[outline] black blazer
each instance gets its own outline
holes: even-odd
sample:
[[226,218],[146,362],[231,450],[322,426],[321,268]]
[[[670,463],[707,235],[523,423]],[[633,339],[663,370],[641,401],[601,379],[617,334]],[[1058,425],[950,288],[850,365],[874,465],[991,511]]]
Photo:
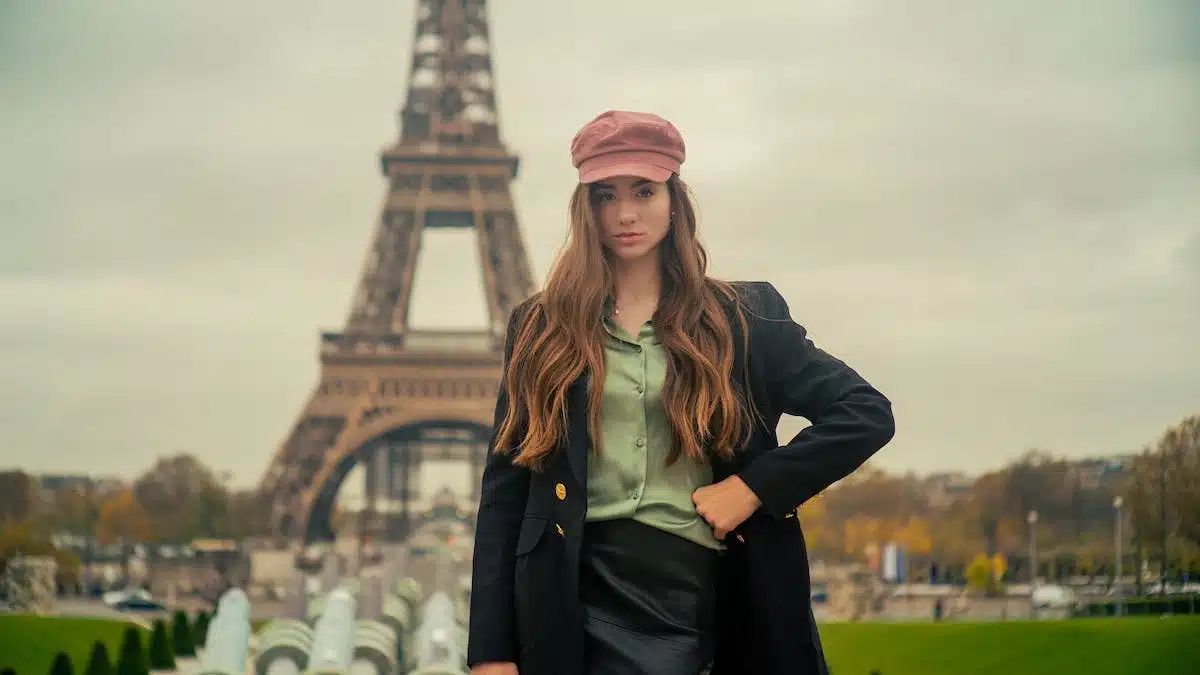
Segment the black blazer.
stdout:
[[[811,607],[809,567],[804,539],[795,514],[796,508],[861,465],[893,438],[894,425],[890,402],[849,366],[815,346],[802,326],[792,321],[785,299],[767,282],[740,282],[733,285],[744,305],[749,337],[745,354],[737,321],[732,321],[737,352],[732,374],[738,386],[749,389],[761,418],[748,443],[730,462],[714,460],[715,482],[737,473],[762,501],[762,507],[726,539],[729,548],[721,557],[718,594],[718,645],[712,674],[824,675],[827,670]],[[581,538],[586,515],[587,465],[590,452],[585,375],[569,391],[569,417],[567,445],[552,455],[537,473],[511,464],[511,455],[495,454],[493,440],[482,479],[474,549],[469,628],[468,663],[516,661],[521,675],[575,675],[583,673],[583,619],[578,596]],[[812,423],[785,445],[778,445],[775,429],[783,413],[802,416]],[[528,300],[510,316],[504,365],[511,356],[514,331]],[[509,400],[502,386],[496,403],[495,424],[499,427]]]

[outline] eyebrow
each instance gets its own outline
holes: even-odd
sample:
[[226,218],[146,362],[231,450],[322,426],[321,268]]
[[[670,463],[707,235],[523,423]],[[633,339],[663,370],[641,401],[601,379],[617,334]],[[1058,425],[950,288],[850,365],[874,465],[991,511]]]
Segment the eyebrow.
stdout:
[[[593,186],[593,190],[601,190],[605,189],[610,190],[616,189],[613,185],[606,183],[595,183]],[[645,179],[637,179],[631,187],[636,188],[652,183],[652,181]]]

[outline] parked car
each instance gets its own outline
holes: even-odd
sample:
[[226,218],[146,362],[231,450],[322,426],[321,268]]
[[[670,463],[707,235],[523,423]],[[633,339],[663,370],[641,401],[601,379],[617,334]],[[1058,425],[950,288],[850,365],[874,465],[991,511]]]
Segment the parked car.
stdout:
[[1031,603],[1035,609],[1074,609],[1079,603],[1074,591],[1067,587],[1056,585],[1044,585],[1036,587],[1031,595]]

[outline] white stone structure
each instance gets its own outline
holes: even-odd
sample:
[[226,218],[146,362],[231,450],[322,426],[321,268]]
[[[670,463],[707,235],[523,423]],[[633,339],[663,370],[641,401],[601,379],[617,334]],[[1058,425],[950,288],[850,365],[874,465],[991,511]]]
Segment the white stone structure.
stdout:
[[25,556],[17,555],[9,561],[6,568],[5,579],[10,605],[13,612],[41,615],[54,613],[57,592],[56,574],[57,570],[57,561],[51,556]]

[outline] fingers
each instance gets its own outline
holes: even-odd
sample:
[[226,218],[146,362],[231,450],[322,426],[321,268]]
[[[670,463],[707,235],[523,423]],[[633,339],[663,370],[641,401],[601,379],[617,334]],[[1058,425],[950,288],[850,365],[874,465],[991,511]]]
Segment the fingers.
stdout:
[[715,493],[719,490],[715,485],[698,488],[692,494],[692,501],[696,507],[696,511],[709,525],[713,530],[715,538],[719,541],[723,541],[726,537],[740,522],[734,522],[736,519],[727,514],[722,515],[720,501]]
[[722,541],[733,527],[727,518],[718,517],[717,515],[710,512],[709,509],[698,506],[697,512],[709,525],[713,530],[715,538]]

